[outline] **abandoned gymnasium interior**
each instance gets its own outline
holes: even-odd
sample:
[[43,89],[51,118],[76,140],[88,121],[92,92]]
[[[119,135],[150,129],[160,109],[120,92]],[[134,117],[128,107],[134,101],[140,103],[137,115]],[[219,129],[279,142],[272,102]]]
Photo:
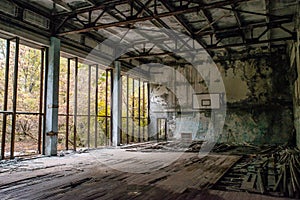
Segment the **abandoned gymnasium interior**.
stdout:
[[0,0],[0,199],[181,199],[244,200],[262,199],[267,200],[300,199],[300,0]]

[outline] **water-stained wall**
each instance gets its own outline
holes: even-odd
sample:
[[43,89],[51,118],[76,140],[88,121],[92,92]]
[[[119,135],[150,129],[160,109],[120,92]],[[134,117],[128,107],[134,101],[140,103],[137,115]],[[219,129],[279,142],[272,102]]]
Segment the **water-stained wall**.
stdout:
[[243,60],[225,61],[217,63],[222,72],[223,80],[225,84],[227,97],[227,115],[222,137],[219,139],[223,142],[234,142],[238,143],[245,142],[257,144],[272,143],[270,144],[288,142],[292,139],[293,129],[293,116],[291,88],[288,75],[289,67],[287,57],[284,51],[274,52],[271,54],[265,54],[263,50],[257,49],[252,54],[258,56]]
[[[220,71],[226,89],[227,105],[226,119],[223,129],[222,135],[218,138],[219,142],[226,142],[243,144],[245,142],[260,145],[270,143],[269,144],[290,142],[293,130],[293,113],[291,87],[288,76],[289,66],[285,52],[279,51],[268,54],[260,49],[256,49],[251,52],[241,54],[239,59],[217,61],[216,63]],[[162,117],[168,119],[168,134],[169,138],[180,138],[180,132],[197,132],[193,135],[193,139],[203,139],[209,128],[209,120],[218,120],[217,116],[211,116],[211,113],[189,109],[192,102],[192,93],[208,93],[207,85],[221,80],[213,79],[206,82],[205,77],[198,76],[192,77],[197,73],[192,73],[187,66],[175,68],[183,77],[174,76],[169,79],[165,77],[165,82],[158,83],[151,85],[151,107],[152,111],[151,118],[153,122],[158,117]],[[155,130],[155,123],[151,126]]]

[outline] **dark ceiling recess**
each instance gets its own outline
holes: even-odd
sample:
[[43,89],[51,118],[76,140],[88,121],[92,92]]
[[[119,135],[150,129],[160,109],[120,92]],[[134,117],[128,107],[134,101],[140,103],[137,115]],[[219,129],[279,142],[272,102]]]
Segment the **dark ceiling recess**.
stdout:
[[[256,47],[269,48],[273,46],[284,46],[287,41],[296,39],[296,19],[298,0],[280,0],[276,1],[270,0],[114,0],[110,1],[98,0],[46,0],[42,1],[30,0],[5,0],[12,9],[16,7],[19,11],[18,17],[10,15],[10,17],[24,20],[24,10],[29,10],[37,14],[36,20],[40,22],[50,22],[49,34],[68,40],[83,42],[89,40],[99,43],[112,36],[132,46],[132,52],[126,55],[127,60],[131,55],[133,59],[148,58],[145,54],[155,57],[169,56],[176,60],[176,56],[170,54],[166,49],[170,49],[170,44],[183,45],[188,47],[175,50],[180,51],[187,51],[194,48],[179,35],[165,29],[171,29],[188,36],[203,47],[213,56],[223,51],[242,51]],[[137,51],[136,45],[144,45],[144,52]],[[37,25],[32,19],[28,24]],[[135,30],[135,34],[131,34],[130,30]],[[158,28],[166,28],[159,32]],[[6,16],[8,11],[4,12],[0,9]],[[15,13],[14,10],[8,13]]]

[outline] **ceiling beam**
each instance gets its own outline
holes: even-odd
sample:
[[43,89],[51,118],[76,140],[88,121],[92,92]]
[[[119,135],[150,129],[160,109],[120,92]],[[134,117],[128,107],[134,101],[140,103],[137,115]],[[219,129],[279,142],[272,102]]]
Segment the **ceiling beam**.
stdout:
[[[167,35],[175,40],[178,40],[182,42],[183,43],[185,42],[182,38],[177,36],[178,35],[171,31],[168,31],[168,29],[171,29],[164,21],[159,18],[155,20],[160,24],[158,25],[160,25],[166,29],[162,29],[163,32]],[[142,8],[151,16],[152,16],[156,13],[154,13],[147,7]],[[143,7],[143,5],[139,0],[135,0],[139,5],[139,6]],[[187,44],[187,45],[190,49],[192,47]],[[153,21],[152,23],[155,25],[155,24]],[[158,43],[157,45],[159,45]],[[156,4],[155,5],[156,7]]]
[[267,22],[252,23],[248,23],[247,25],[239,27],[233,27],[224,29],[216,30],[215,32],[211,31],[204,31],[197,34],[198,36],[202,36],[214,34],[227,34],[234,33],[240,30],[249,30],[260,27],[267,27],[271,28],[276,27],[280,27],[281,24],[284,24],[293,22],[293,20],[291,19],[281,19],[283,20],[278,20]]
[[[245,31],[246,30],[250,30],[254,28],[262,27],[277,28],[281,26],[281,24],[289,23],[293,22],[292,20],[288,20],[284,19],[284,20],[275,21],[267,23],[268,22],[255,23],[251,23],[241,27],[241,30]],[[142,41],[138,42],[133,42],[128,45],[130,45],[134,46],[137,45],[156,44],[162,44],[169,41],[172,41],[172,39],[162,38],[161,39],[149,40]],[[230,37],[232,37],[232,33],[235,33],[240,30],[238,27],[231,27],[233,28],[228,28],[220,30],[216,30],[216,34],[228,35],[228,37],[224,36],[223,37],[224,39]],[[210,31],[205,31],[207,32],[202,32],[200,36],[207,36],[212,34],[214,32]],[[293,31],[292,34],[294,34]],[[196,38],[198,37],[196,36],[195,36]]]
[[96,5],[95,1],[93,0],[84,0],[86,1],[92,5],[94,5],[92,6]]
[[[241,28],[243,25],[243,23],[242,23],[240,15],[237,11],[233,10],[234,15],[237,22],[240,34],[244,42],[245,40],[245,36],[244,32]],[[231,6],[234,10],[236,6],[237,5],[233,4]]]
[[228,48],[233,47],[246,46],[250,45],[265,44],[273,42],[282,42],[294,40],[297,38],[295,37],[283,37],[285,38],[280,38],[265,40],[260,41],[253,39],[255,40],[239,43],[228,44],[220,46],[211,45],[206,48],[208,49],[212,49],[210,50],[217,49]]
[[[124,60],[140,58],[147,58],[163,56],[170,55],[174,55],[182,53],[188,53],[192,50],[183,50],[183,51],[167,52],[158,53],[146,54],[142,54],[134,56],[132,56],[120,57],[119,60]],[[204,49],[194,49],[195,52],[194,53],[202,51],[204,51]]]
[[[265,0],[266,12],[267,16],[266,17],[266,21],[267,23],[270,22],[270,18],[269,16],[271,8],[270,9],[271,4],[270,6],[271,2],[269,0]],[[267,39],[271,39],[271,32],[272,32],[270,28],[268,32],[267,30]],[[271,44],[270,42],[268,46],[270,52],[271,49]]]
[[153,0],[148,0],[143,6],[137,13],[136,16],[138,17],[142,16],[146,9],[147,7],[148,9],[148,7],[152,1]]
[[[162,13],[151,15],[153,16],[138,17],[131,19],[116,22],[105,24],[95,26],[91,27],[74,30],[61,33],[58,35],[63,35],[70,34],[87,32],[95,30],[103,29],[116,26],[127,25],[138,22],[151,20],[154,19],[160,19],[160,18],[172,16],[187,13],[193,12],[197,12],[202,9],[208,9],[220,7],[228,5],[235,3],[247,1],[252,1],[250,0],[229,0],[231,1],[226,0],[228,1],[217,2],[203,5],[190,8],[184,8],[169,12]],[[102,9],[106,7],[102,6]],[[86,9],[88,10],[86,12],[91,10]]]
[[[201,10],[203,14],[205,19],[207,22],[207,26],[209,26],[212,30],[213,31],[217,28],[214,23],[214,21],[211,15],[208,11],[209,10],[204,9],[202,10]],[[199,3],[203,4],[203,0],[199,0]]]
[[65,12],[54,14],[53,17],[58,18],[64,17],[67,16],[71,16],[88,12],[98,10],[102,10],[108,7],[113,7],[118,5],[127,4],[128,2],[128,0],[115,0],[111,1],[105,1],[99,5],[96,5],[91,7],[79,9],[74,10],[70,12]]
[[215,25],[214,24],[223,18],[229,16],[228,12],[227,14],[225,14],[221,16],[214,20],[208,21],[210,22],[199,30],[194,33],[196,35],[200,33],[206,29],[208,28],[206,27],[211,27],[213,33],[215,33],[215,32],[217,29]]
[[[275,19],[279,19],[286,18],[285,16],[271,15],[273,14],[262,13],[250,11],[243,10],[232,8],[225,7],[221,6],[222,7],[217,7],[224,10],[228,10],[233,11],[240,13],[245,13],[255,15],[257,15],[271,17]],[[287,18],[289,18],[288,16]]]
[[61,0],[52,0],[54,3],[60,6],[66,10],[70,12],[71,10],[72,12],[72,8],[66,3]]
[[[187,25],[181,17],[177,15],[174,15],[175,19],[183,26],[189,35],[193,38],[196,38],[193,36],[195,36],[193,32],[191,27]],[[163,5],[170,11],[172,11],[175,9],[172,9],[170,5],[166,1],[162,0]],[[201,46],[206,47],[206,45],[204,41],[203,41],[199,38],[195,40],[197,40],[197,41]]]
[[[287,37],[283,38],[271,39],[259,41],[254,40],[250,42],[236,43],[219,46],[217,46],[209,45],[206,49],[210,50],[226,48],[231,47],[235,47],[251,45],[264,44],[266,44],[272,42],[277,42],[284,41],[295,40],[295,37]],[[139,54],[141,55],[122,57],[118,59],[123,60],[142,58],[147,58],[164,56],[169,55],[173,55],[177,53],[185,53],[191,50],[182,50],[184,51],[166,52],[159,53],[145,54]],[[195,52],[199,51],[203,51],[203,49],[196,49],[194,50]]]

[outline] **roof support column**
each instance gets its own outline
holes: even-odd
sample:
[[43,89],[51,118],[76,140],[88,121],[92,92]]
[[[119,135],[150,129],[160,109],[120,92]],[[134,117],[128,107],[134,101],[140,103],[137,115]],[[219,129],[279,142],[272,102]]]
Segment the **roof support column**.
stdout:
[[115,147],[120,145],[120,139],[121,115],[121,78],[120,74],[121,70],[121,65],[120,61],[114,61],[113,78],[113,85],[112,102],[113,100],[112,107],[112,120],[113,124],[112,131],[112,145],[115,146]]
[[57,154],[57,145],[58,123],[58,110],[59,76],[60,53],[60,40],[55,37],[50,37],[50,44],[48,57],[49,63],[48,61],[47,76],[47,89],[46,106],[47,104],[46,111],[46,125],[45,129],[46,134],[44,140],[45,138],[45,155],[52,156]]

